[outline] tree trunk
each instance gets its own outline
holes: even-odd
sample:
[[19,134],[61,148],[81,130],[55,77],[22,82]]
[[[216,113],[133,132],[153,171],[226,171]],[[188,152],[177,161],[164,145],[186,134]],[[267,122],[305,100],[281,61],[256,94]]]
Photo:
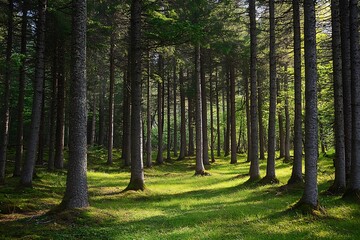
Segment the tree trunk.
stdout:
[[181,160],[185,158],[186,154],[186,119],[185,98],[185,90],[184,81],[183,68],[181,67],[179,71],[180,92],[180,107],[181,112],[180,139],[180,151],[179,158],[177,159]]
[[210,165],[208,151],[208,136],[207,111],[207,105],[206,86],[205,66],[204,65],[205,61],[204,56],[204,52],[202,48],[200,48],[200,56],[201,54],[200,61],[200,68],[201,88],[201,95],[202,101],[201,99],[202,105],[202,121],[203,129],[202,127],[203,139],[203,161],[204,165]]
[[109,56],[110,62],[110,75],[109,96],[109,104],[108,135],[108,153],[107,164],[110,165],[113,163],[113,154],[112,154],[114,138],[114,92],[115,72],[115,68],[114,57],[115,59],[114,52],[114,47],[115,43],[114,42],[114,37],[115,39],[114,33],[111,33],[110,40],[110,52]]
[[21,35],[21,48],[20,52],[23,56],[19,70],[19,90],[17,110],[18,110],[17,123],[17,138],[16,143],[17,141],[15,160],[15,165],[13,175],[15,177],[19,177],[21,174],[21,167],[23,155],[23,130],[24,112],[23,114],[24,108],[25,84],[26,70],[26,65],[27,43],[27,23],[28,5],[28,1],[24,0],[22,2],[22,12]]
[[150,168],[151,166],[152,168],[152,155],[151,136],[151,111],[151,104],[150,106],[151,94],[150,75],[151,74],[150,67],[150,52],[148,49],[147,68],[147,122],[147,132],[146,151],[146,167]]
[[219,94],[220,90],[218,84],[218,69],[216,68],[215,76],[215,80],[216,98],[216,107],[217,125],[217,156],[220,157],[221,155],[221,141],[220,124],[220,115],[219,98]]
[[170,105],[171,101],[170,96],[171,98],[170,83],[170,76],[168,76],[167,79],[167,161],[171,161],[171,118],[170,120],[171,114],[171,109]]
[[178,155],[177,151],[178,153],[177,136],[177,131],[178,133],[177,126],[177,86],[176,65],[176,61],[174,57],[173,76],[173,83],[174,81],[173,88],[173,104],[174,102],[173,109],[173,122],[174,120],[173,126],[173,147],[174,157],[177,157]]
[[230,139],[231,121],[231,111],[230,94],[231,90],[230,89],[230,70],[231,69],[227,68],[226,82],[225,86],[226,84],[226,130],[224,140],[224,155],[225,157],[229,155],[230,149]]
[[193,127],[194,111],[193,100],[194,102],[194,97],[189,94],[188,99],[188,108],[189,108],[188,112],[188,116],[189,122],[188,121],[189,127],[189,143],[188,152],[188,156],[193,156],[194,154],[195,149],[194,146],[194,134]]
[[128,64],[126,72],[126,77],[124,77],[123,98],[124,96],[123,103],[123,128],[122,155],[122,159],[124,159],[124,165],[126,166],[130,166],[131,160],[131,153],[130,149],[131,145],[130,140],[131,123],[130,121],[131,113],[131,109],[130,96],[131,98],[130,89],[130,81],[131,83],[130,74],[130,54],[128,54]]
[[251,109],[250,113],[251,117],[251,150],[250,148],[251,161],[249,175],[250,173],[250,181],[254,181],[260,178],[259,168],[258,149],[258,114],[257,109],[258,111],[257,104],[257,71],[256,67],[257,57],[257,52],[256,19],[255,0],[249,0],[250,31],[251,46],[250,53],[250,88],[251,92],[250,101]]
[[277,82],[277,102],[280,106],[278,110],[278,118],[279,136],[279,150],[280,154],[279,158],[281,158],[285,157],[285,140],[284,125],[283,112],[283,108],[281,105],[282,100],[281,91],[281,83],[280,78]]
[[228,67],[230,67],[230,108],[231,108],[230,112],[231,132],[231,162],[229,163],[233,164],[237,163],[237,153],[236,134],[236,111],[235,104],[236,106],[235,97],[235,87],[236,89],[235,80],[235,70],[233,65],[232,64]]
[[144,181],[142,143],[141,109],[141,86],[142,74],[141,63],[142,59],[141,46],[141,0],[133,0],[131,6],[131,29],[130,33],[131,43],[130,47],[131,61],[131,101],[132,105],[131,112],[131,177],[130,182],[126,189],[127,190],[144,190],[145,186]]
[[162,109],[163,103],[163,83],[164,79],[163,70],[163,58],[160,54],[158,61],[158,69],[159,73],[158,73],[161,79],[161,83],[159,80],[158,85],[158,95],[157,99],[158,123],[158,149],[156,163],[159,164],[163,164],[163,110],[162,112],[163,108]]
[[304,205],[308,206],[312,209],[318,209],[318,197],[317,174],[318,143],[317,102],[317,77],[316,42],[316,29],[315,6],[315,2],[312,0],[305,0],[304,5],[304,22],[305,64],[305,97],[306,101],[305,106],[305,186],[303,195],[298,205]]
[[284,162],[290,163],[290,120],[289,109],[288,90],[288,81],[287,70],[287,66],[285,66],[285,77],[284,81],[285,99],[285,108],[284,106],[285,114],[285,132],[286,130],[285,137],[285,144],[284,153],[285,155]]
[[259,159],[263,160],[265,159],[264,148],[265,150],[264,141],[264,135],[263,116],[263,110],[262,112],[263,107],[262,107],[263,105],[262,88],[262,81],[261,76],[257,78],[258,84],[258,111],[259,129]]
[[342,72],[341,49],[341,34],[340,15],[340,11],[339,0],[332,0],[331,10],[332,12],[332,45],[333,69],[334,91],[335,124],[335,155],[336,153],[335,162],[335,179],[333,184],[328,190],[329,193],[336,194],[343,193],[345,189],[346,185],[345,157],[344,124],[343,99],[343,91]]
[[358,201],[360,190],[360,126],[360,60],[359,39],[358,12],[358,1],[354,0],[350,0],[350,36],[351,58],[351,85],[352,93],[351,91],[352,113],[352,134],[351,173],[349,185],[347,192],[346,191],[345,196],[354,196]]
[[350,179],[351,168],[352,136],[352,124],[351,85],[351,65],[350,54],[351,56],[350,47],[350,37],[349,14],[349,0],[340,0],[339,4],[340,8],[341,28],[341,37],[342,59],[342,70],[343,92],[343,103],[344,125],[347,128],[344,128],[345,142],[345,156],[346,178],[348,183]]
[[[38,165],[43,165],[44,150],[45,140],[44,127],[45,129],[45,81],[43,81],[43,96],[41,106],[41,114],[40,125],[39,134],[38,153],[36,163]],[[44,77],[45,79],[45,76]]]
[[227,125],[227,121],[225,109],[226,104],[225,99],[226,85],[226,81],[227,80],[223,79],[222,90],[222,116],[223,134],[223,143],[224,157],[227,155],[225,154],[226,148],[226,135],[227,131],[226,127]]
[[276,104],[277,90],[276,79],[277,75],[276,62],[276,48],[275,25],[275,0],[270,0],[269,3],[270,27],[270,51],[269,55],[270,67],[270,84],[269,91],[270,95],[269,100],[270,101],[269,106],[268,132],[268,153],[266,173],[264,180],[270,183],[277,183],[279,182],[276,177],[275,168],[276,129]]
[[249,80],[246,71],[243,71],[243,75],[245,86],[245,100],[246,110],[247,128],[247,158],[246,162],[251,162],[251,124],[250,107],[250,103],[249,84]]
[[94,146],[95,142],[96,132],[96,108],[97,102],[96,93],[94,90],[93,99],[93,104],[91,124],[91,131],[90,146]]
[[204,151],[203,146],[204,142],[203,141],[203,126],[202,119],[202,91],[201,93],[202,88],[201,79],[200,52],[200,45],[198,42],[195,47],[195,68],[196,96],[196,131],[196,162],[195,175],[203,175],[205,174],[205,170],[203,162],[203,155]]
[[67,177],[66,188],[65,194],[61,204],[62,207],[66,209],[82,208],[88,206],[87,169],[87,129],[86,125],[87,121],[86,92],[86,18],[87,14],[86,5],[86,0],[73,0],[73,7],[72,30],[72,61],[70,93],[71,104],[69,110],[69,115],[70,119],[69,124],[69,157]]
[[[106,82],[101,79],[99,75],[97,77],[100,82],[101,86],[101,93],[99,99],[99,126],[98,141],[98,145],[103,146],[105,141],[104,142],[105,134],[105,114],[104,110],[105,104],[105,100],[106,86]],[[126,81],[126,74],[124,74],[124,82]],[[125,84],[124,83],[124,88],[125,88]],[[124,130],[124,126],[123,124],[123,128]]]
[[294,129],[294,156],[292,172],[291,178],[289,179],[288,184],[294,184],[303,182],[302,171],[302,109],[301,78],[301,44],[300,21],[300,17],[299,0],[293,0],[293,14],[294,46],[294,82],[295,104]]
[[45,39],[45,28],[46,26],[45,21],[47,5],[47,0],[40,0],[39,5],[37,31],[36,63],[35,68],[35,86],[33,98],[33,102],[31,122],[30,132],[29,139],[27,145],[27,152],[23,170],[21,178],[21,184],[26,187],[31,187],[35,164],[37,150],[39,138],[39,134],[41,117],[41,107],[43,95],[44,68]]
[[54,164],[56,169],[63,169],[64,165],[64,140],[65,110],[65,68],[64,64],[65,58],[64,46],[60,44],[59,49],[58,68],[59,66],[58,73],[58,93],[57,100],[58,98],[57,107],[57,118],[56,129],[55,160],[55,164]]
[[[210,67],[210,74],[209,78],[210,90],[210,144],[211,158],[211,162],[215,162],[214,151],[214,121],[213,100],[214,96],[213,85],[212,67]],[[212,63],[212,61],[210,61],[210,66]]]

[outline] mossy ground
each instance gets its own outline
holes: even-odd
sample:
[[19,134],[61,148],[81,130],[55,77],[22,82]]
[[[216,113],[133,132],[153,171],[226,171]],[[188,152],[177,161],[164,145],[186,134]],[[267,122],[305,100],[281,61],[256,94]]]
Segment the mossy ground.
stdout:
[[[105,150],[92,148],[89,152],[89,168],[88,179],[91,208],[57,214],[45,214],[60,203],[65,187],[65,171],[49,173],[44,170],[38,170],[39,179],[35,179],[32,190],[17,188],[18,178],[7,178],[7,186],[0,186],[0,210],[8,209],[6,214],[0,214],[0,239],[176,239],[357,239],[360,234],[360,204],[341,200],[341,196],[319,195],[320,205],[326,209],[326,215],[318,217],[287,210],[301,198],[302,192],[301,187],[281,190],[280,186],[286,184],[291,174],[291,165],[280,160],[276,160],[277,174],[280,184],[263,186],[256,183],[245,183],[248,179],[249,163],[245,163],[245,155],[239,155],[238,164],[229,164],[229,159],[217,158],[215,163],[206,167],[211,177],[194,176],[194,158],[168,163],[145,170],[146,190],[142,192],[124,191],[129,182],[130,176],[129,169],[120,167],[119,153],[115,152],[115,163],[111,166],[106,165]],[[330,157],[321,157],[319,161],[319,189],[324,192],[331,184],[333,177],[333,163]],[[261,175],[265,177],[266,161],[261,161]]]

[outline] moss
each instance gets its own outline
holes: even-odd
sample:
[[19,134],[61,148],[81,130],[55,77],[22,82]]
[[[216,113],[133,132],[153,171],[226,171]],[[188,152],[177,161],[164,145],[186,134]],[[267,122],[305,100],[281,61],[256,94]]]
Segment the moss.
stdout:
[[211,174],[210,173],[203,170],[199,170],[201,171],[195,171],[195,174],[193,175],[198,176],[211,176]]
[[129,190],[136,191],[144,191],[146,188],[143,180],[138,179],[136,180],[131,180],[127,187],[122,191],[126,192],[124,191],[131,191]]
[[310,204],[306,202],[302,199],[300,199],[295,205],[291,207],[291,210],[298,211],[305,215],[310,215],[318,217],[325,216],[326,214],[326,212],[324,208],[319,205],[319,203],[318,203],[315,205]]
[[260,180],[259,183],[259,184],[263,185],[274,184],[279,184],[279,180],[274,176],[266,176]]

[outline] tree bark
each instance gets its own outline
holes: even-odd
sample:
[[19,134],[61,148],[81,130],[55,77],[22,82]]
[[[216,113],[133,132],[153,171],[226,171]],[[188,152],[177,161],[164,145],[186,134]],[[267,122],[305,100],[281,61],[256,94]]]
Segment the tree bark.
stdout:
[[[98,111],[99,117],[99,124],[98,141],[98,145],[103,146],[105,141],[104,142],[105,136],[105,116],[104,107],[106,88],[105,81],[102,80],[99,75],[97,77],[100,82],[101,88],[101,94],[99,98],[99,113]],[[124,74],[124,82],[126,81],[126,74]],[[125,88],[125,84],[124,83],[124,88]],[[124,126],[123,124],[123,128],[124,130]]]
[[258,111],[259,129],[259,159],[263,160],[265,159],[265,155],[264,151],[265,147],[264,138],[264,134],[263,117],[263,113],[262,111],[263,107],[262,86],[262,78],[261,76],[257,78],[258,84]]
[[221,141],[220,124],[220,115],[219,98],[219,94],[220,90],[218,84],[218,69],[216,68],[215,76],[215,80],[216,98],[216,105],[217,127],[217,156],[220,157],[221,155]]
[[288,81],[287,70],[287,66],[285,66],[284,88],[285,92],[285,104],[284,108],[285,112],[285,145],[284,152],[285,156],[284,158],[284,162],[290,162],[290,120],[289,109],[288,90]]
[[171,99],[170,80],[170,76],[168,76],[167,79],[167,159],[165,160],[170,161],[171,161],[171,118],[170,120],[171,114],[171,107],[170,102],[171,104]]
[[229,163],[233,164],[237,163],[237,153],[236,134],[236,117],[235,104],[236,106],[235,97],[235,87],[236,89],[235,80],[235,71],[234,67],[231,63],[230,66],[230,108],[231,108],[230,112],[231,132],[231,162]]
[[302,171],[302,110],[301,75],[301,44],[300,21],[300,13],[299,0],[293,0],[293,28],[294,34],[293,38],[294,44],[294,81],[295,105],[294,128],[294,156],[292,172],[291,178],[289,179],[288,184],[294,184],[303,182]]
[[158,69],[159,73],[158,73],[161,79],[161,83],[159,80],[158,85],[158,95],[157,99],[158,117],[158,149],[156,163],[159,164],[163,164],[163,114],[163,107],[162,109],[163,103],[163,83],[164,79],[163,72],[163,58],[160,54],[159,56],[158,63]]
[[194,112],[194,108],[193,104],[194,98],[195,97],[190,94],[188,96],[188,108],[189,108],[188,112],[189,136],[189,143],[188,152],[188,156],[193,156],[194,154],[195,149],[194,144],[194,135],[193,126]]
[[21,174],[21,167],[23,156],[23,137],[24,105],[25,87],[26,67],[27,43],[27,25],[28,5],[28,1],[24,0],[22,2],[22,12],[21,35],[21,48],[20,52],[22,55],[21,63],[19,71],[19,88],[18,103],[17,107],[18,111],[17,122],[18,120],[17,131],[17,142],[15,160],[15,165],[13,175],[15,177],[19,177]]
[[178,155],[177,134],[178,130],[177,129],[177,84],[176,65],[176,61],[174,57],[173,76],[173,122],[173,147],[174,157],[177,157]]
[[278,79],[277,84],[277,102],[280,106],[278,110],[278,118],[279,136],[279,150],[280,154],[279,158],[281,158],[285,157],[285,140],[284,125],[283,112],[283,108],[281,105],[282,101],[281,90],[281,83],[280,79]]
[[186,119],[185,99],[185,90],[184,81],[183,68],[181,67],[179,71],[180,92],[180,108],[181,114],[180,133],[180,151],[179,158],[177,159],[181,160],[185,158],[186,154]]
[[200,50],[200,56],[201,54],[200,61],[200,69],[201,87],[201,91],[202,113],[202,123],[203,127],[202,131],[203,135],[203,161],[204,165],[210,165],[208,151],[208,136],[207,111],[207,104],[206,87],[205,64],[204,55],[204,51],[201,47]]
[[247,158],[246,162],[251,162],[251,125],[250,106],[250,102],[249,85],[249,81],[248,76],[246,71],[243,71],[243,75],[245,86],[245,100],[246,110],[247,128]]
[[230,86],[230,69],[228,65],[226,71],[227,71],[226,78],[226,84],[225,82],[226,89],[225,87],[226,95],[226,130],[224,138],[224,155],[225,157],[229,155],[230,149],[230,139],[231,121],[231,110],[230,91],[231,93]]
[[114,53],[115,37],[113,32],[112,31],[110,38],[110,51],[109,55],[110,63],[110,70],[109,101],[109,109],[108,130],[108,153],[107,164],[110,165],[113,163],[113,154],[112,154],[114,138],[114,93],[115,73],[115,66],[114,57],[115,59]]
[[[43,96],[41,104],[41,116],[40,121],[39,136],[38,151],[36,163],[38,165],[43,165],[44,150],[45,140],[44,127],[45,129],[45,81],[43,81]],[[45,76],[44,77],[45,79]]]
[[141,87],[142,73],[141,64],[142,60],[141,41],[141,13],[142,11],[141,0],[133,0],[131,6],[131,29],[130,33],[131,43],[130,47],[131,61],[131,101],[132,105],[131,112],[131,177],[130,182],[126,189],[127,190],[144,190],[145,188],[143,166],[142,128],[141,111]]
[[257,71],[256,67],[257,57],[257,52],[256,19],[255,0],[249,0],[249,5],[250,27],[250,39],[251,43],[250,56],[250,87],[251,93],[250,100],[251,110],[250,108],[251,122],[251,150],[250,148],[251,161],[249,175],[250,173],[250,181],[254,181],[260,178],[259,168],[258,149],[258,129],[257,94]]
[[146,167],[150,168],[151,166],[152,168],[152,154],[151,135],[152,130],[151,127],[151,104],[150,106],[151,94],[150,75],[151,74],[150,63],[150,52],[148,49],[147,64],[147,132],[146,151]]
[[[214,96],[213,83],[213,70],[211,66],[210,69],[209,75],[210,93],[210,132],[210,146],[211,158],[211,162],[215,162],[214,149],[214,120],[213,101]],[[210,61],[210,66],[212,63],[212,61]]]
[[27,145],[27,152],[23,170],[21,178],[21,184],[26,187],[31,187],[34,170],[35,165],[36,155],[38,148],[39,135],[41,116],[41,107],[43,95],[44,68],[45,39],[45,21],[47,5],[47,0],[40,0],[39,3],[38,19],[37,28],[37,39],[36,54],[35,77],[35,86],[33,98],[33,102],[31,122],[30,132],[29,139]]
[[69,115],[70,119],[69,124],[69,157],[67,177],[66,188],[65,194],[60,206],[66,209],[83,208],[89,206],[88,198],[87,175],[87,128],[86,85],[86,18],[87,20],[86,0],[74,0],[73,3],[72,30],[72,63],[70,93],[71,104],[69,110]]
[[96,134],[96,108],[97,102],[96,93],[94,90],[93,97],[92,111],[91,126],[91,131],[90,146],[94,146],[95,142]]

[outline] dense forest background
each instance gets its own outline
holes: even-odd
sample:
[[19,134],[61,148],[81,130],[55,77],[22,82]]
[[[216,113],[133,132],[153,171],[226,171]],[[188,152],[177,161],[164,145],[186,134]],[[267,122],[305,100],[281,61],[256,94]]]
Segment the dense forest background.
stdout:
[[[144,169],[192,158],[195,175],[208,176],[212,174],[211,167],[220,158],[236,165],[243,156],[249,164],[248,181],[263,185],[280,183],[276,173],[276,161],[291,165],[291,175],[285,186],[298,186],[305,191],[295,207],[323,212],[318,197],[318,158],[333,157],[332,180],[325,191],[328,195],[339,195],[359,201],[360,180],[359,123],[360,115],[359,54],[358,1],[354,0],[232,1],[175,0],[167,1],[121,1],[42,0],[34,1],[1,0],[0,5],[0,40],[1,116],[0,181],[5,187],[11,176],[20,178],[21,187],[32,187],[38,172],[58,172],[67,169],[67,186],[60,209],[88,207],[87,166],[87,155],[95,151],[107,151],[102,163],[131,171],[130,182],[125,190],[145,190]],[[260,164],[266,164],[265,175],[260,174]]]

